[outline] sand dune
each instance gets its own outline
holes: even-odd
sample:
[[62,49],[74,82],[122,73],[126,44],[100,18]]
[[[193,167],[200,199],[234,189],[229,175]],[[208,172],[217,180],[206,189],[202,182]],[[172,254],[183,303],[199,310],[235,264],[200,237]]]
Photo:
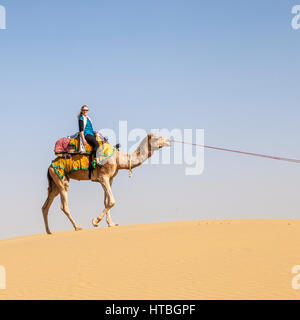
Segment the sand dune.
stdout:
[[0,290],[0,299],[300,299],[300,290],[292,289],[292,267],[300,264],[300,221],[290,220],[225,220],[223,221],[193,221],[125,226],[114,228],[103,228],[90,230],[58,232],[50,236],[43,234],[0,241],[0,265],[5,266],[7,275],[7,290]]

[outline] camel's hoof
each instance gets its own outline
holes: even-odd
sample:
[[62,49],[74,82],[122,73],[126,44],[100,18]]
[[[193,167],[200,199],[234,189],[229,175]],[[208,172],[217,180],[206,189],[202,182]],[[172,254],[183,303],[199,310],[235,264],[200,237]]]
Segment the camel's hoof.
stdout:
[[47,231],[48,236],[49,235],[51,235],[53,234],[49,231],[50,232]]
[[94,218],[92,221],[92,223],[94,227],[98,227],[98,222],[97,218]]
[[110,224],[112,225],[108,225],[108,227],[115,227],[120,225],[118,224]]
[[76,226],[75,231],[77,231],[84,230],[80,227],[77,227]]

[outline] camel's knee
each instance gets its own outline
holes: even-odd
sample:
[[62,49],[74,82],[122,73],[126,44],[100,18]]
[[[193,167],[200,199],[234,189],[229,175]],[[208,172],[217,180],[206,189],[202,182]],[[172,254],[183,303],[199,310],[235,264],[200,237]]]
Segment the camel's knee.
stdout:
[[64,191],[67,192],[69,191],[69,183],[67,182],[65,182],[63,186],[64,187]]
[[43,215],[45,211],[46,213],[47,214],[50,207],[54,199],[58,194],[59,193],[58,189],[56,185],[55,184],[52,188],[51,192],[47,194],[49,195],[48,196],[42,208]]
[[70,215],[69,209],[67,205],[63,204],[61,205],[61,209],[67,216]]
[[42,210],[43,215],[47,214],[46,213],[45,210],[46,212],[47,203],[45,203],[42,208],[41,210]]
[[111,209],[115,204],[115,200],[113,199],[111,199],[108,204],[108,208]]
[[49,196],[48,196],[42,208],[42,212],[44,213],[47,212],[52,202]]

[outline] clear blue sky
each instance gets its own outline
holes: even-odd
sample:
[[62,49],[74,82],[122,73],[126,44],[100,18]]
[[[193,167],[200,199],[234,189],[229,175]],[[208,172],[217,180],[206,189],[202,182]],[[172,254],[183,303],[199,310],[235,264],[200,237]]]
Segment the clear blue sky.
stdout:
[[[58,138],[71,134],[77,129],[76,114],[82,104],[89,104],[96,129],[106,127],[117,129],[119,120],[128,120],[129,128],[204,128],[206,144],[300,158],[299,120],[300,114],[299,66],[300,32],[291,28],[291,10],[300,0],[214,0],[159,0],[71,0],[0,0],[7,10],[7,30],[0,30],[0,103],[2,114],[1,129],[2,133],[0,238],[44,232],[40,208],[46,196],[46,171],[53,157],[53,145]],[[117,205],[112,211],[112,218],[121,224],[197,219],[242,218],[300,218],[300,166],[211,151],[205,151],[205,170],[202,176],[186,177],[182,166],[147,166],[136,169],[132,180],[128,180],[126,172],[121,173],[113,187]],[[103,209],[103,195],[100,185],[84,182],[72,182],[70,194],[71,215],[84,227],[90,227],[90,220]],[[50,225],[53,231],[72,228],[59,208],[57,199],[50,212]],[[149,193],[156,201],[148,202]]]

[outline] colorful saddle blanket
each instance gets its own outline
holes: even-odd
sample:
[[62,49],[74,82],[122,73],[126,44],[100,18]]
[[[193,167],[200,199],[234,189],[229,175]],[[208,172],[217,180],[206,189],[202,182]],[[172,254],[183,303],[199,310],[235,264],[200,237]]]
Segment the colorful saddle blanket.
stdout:
[[[80,170],[84,170],[88,171],[90,163],[90,155],[83,154],[77,153],[66,157],[64,156],[59,156],[54,160],[53,160],[51,165],[54,169],[57,175],[61,178],[75,171]],[[98,157],[97,160],[100,165],[105,163],[107,159],[113,156],[116,150],[116,148],[108,143],[104,143],[101,139],[98,139],[100,151],[97,153]],[[79,139],[71,139],[69,145],[79,152]],[[96,160],[93,155],[91,165],[94,170],[96,166]],[[85,145],[87,153],[91,153],[93,148],[89,145]]]
[[[54,169],[56,173],[60,178],[64,178],[64,176],[69,174],[73,172],[73,171],[82,170],[88,171],[89,169],[89,155],[78,154],[74,154],[70,158],[58,157],[53,161],[52,161],[51,165]],[[93,159],[92,164],[92,165],[93,170],[96,166],[95,159]]]

